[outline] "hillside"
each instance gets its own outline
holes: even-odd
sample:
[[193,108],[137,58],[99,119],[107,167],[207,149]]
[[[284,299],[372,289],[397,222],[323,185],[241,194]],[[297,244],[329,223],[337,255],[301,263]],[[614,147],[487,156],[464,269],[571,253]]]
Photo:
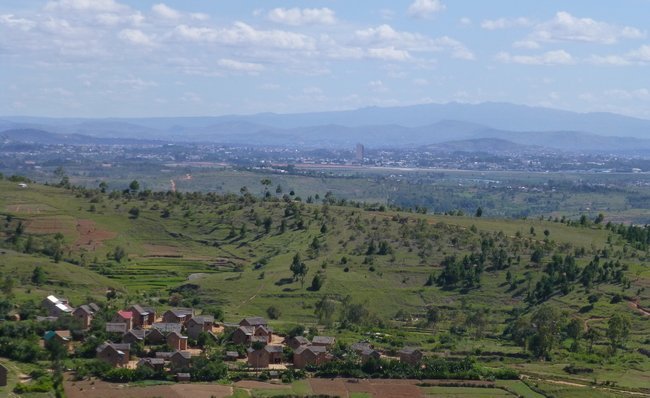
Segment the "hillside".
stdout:
[[[474,352],[486,365],[504,359],[512,366],[531,374],[554,374],[567,378],[562,366],[573,363],[588,365],[599,380],[619,380],[619,384],[633,389],[648,383],[649,360],[635,350],[645,346],[650,332],[648,316],[634,306],[650,308],[650,272],[645,251],[637,251],[618,234],[587,221],[584,225],[535,220],[507,221],[487,218],[421,214],[344,202],[328,195],[297,191],[303,201],[269,193],[264,201],[244,190],[242,195],[159,193],[102,193],[98,190],[67,189],[35,185],[20,189],[15,182],[0,181],[0,211],[6,219],[3,226],[5,254],[0,265],[3,276],[18,275],[22,282],[13,288],[19,304],[30,298],[39,300],[49,291],[81,300],[86,296],[101,297],[106,288],[115,287],[124,301],[150,303],[164,309],[172,303],[202,308],[218,306],[224,310],[227,321],[235,321],[246,315],[265,315],[271,306],[280,314],[271,324],[280,331],[297,324],[318,325],[348,342],[357,340],[360,333],[380,330],[395,337],[377,340],[377,345],[423,346],[433,355],[463,355]],[[576,353],[558,345],[553,349],[554,365],[517,357],[523,349],[510,339],[508,329],[516,319],[526,319],[545,303],[601,332],[595,343],[597,354],[587,354],[585,346]],[[615,313],[626,313],[632,323],[630,338],[614,363],[609,358],[605,333],[608,318]],[[43,265],[48,281],[37,287],[28,278],[36,264]],[[289,269],[297,253],[308,270],[295,278]],[[360,311],[348,327],[341,327],[339,316],[352,307]],[[602,277],[587,277],[586,269],[596,255],[603,259],[596,266]],[[315,311],[326,303],[333,311]],[[311,284],[317,274],[323,285]],[[437,317],[429,324],[426,320],[433,312]],[[58,263],[49,259],[59,253]],[[115,255],[122,248],[125,258]]]

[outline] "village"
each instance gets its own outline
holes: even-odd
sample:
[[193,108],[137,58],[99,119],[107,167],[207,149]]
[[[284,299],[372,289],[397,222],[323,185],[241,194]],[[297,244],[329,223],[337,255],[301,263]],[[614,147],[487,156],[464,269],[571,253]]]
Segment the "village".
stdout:
[[[314,368],[335,360],[332,351],[338,347],[335,337],[316,335],[309,339],[303,333],[298,335],[276,334],[264,318],[257,316],[243,318],[239,323],[216,322],[213,315],[198,314],[194,308],[171,308],[160,314],[153,307],[134,304],[125,309],[115,311],[110,322],[105,322],[105,331],[109,339],[96,346],[96,358],[114,368],[138,369],[145,366],[157,374],[164,374],[180,382],[192,381],[193,359],[201,356],[205,352],[197,342],[208,339],[226,346],[222,360],[238,370],[246,369],[253,372],[268,371],[269,377],[277,377],[282,370]],[[42,321],[55,321],[60,317],[70,316],[75,318],[84,330],[88,330],[101,308],[93,302],[73,308],[68,300],[50,295],[41,303],[48,316],[38,318]],[[360,365],[388,357],[365,340],[350,345],[347,349],[351,355],[356,355]],[[80,341],[73,341],[71,330],[50,330],[43,335],[43,345],[56,342],[72,353]],[[404,348],[391,358],[413,366],[419,366],[423,357],[421,350],[413,348]]]

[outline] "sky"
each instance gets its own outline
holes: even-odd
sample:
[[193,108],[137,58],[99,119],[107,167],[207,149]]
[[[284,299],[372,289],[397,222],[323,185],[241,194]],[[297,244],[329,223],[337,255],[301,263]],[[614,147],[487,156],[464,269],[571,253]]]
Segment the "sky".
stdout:
[[606,111],[650,119],[650,0],[490,0],[305,0],[301,1],[191,0],[0,0],[0,115],[72,117],[199,116],[269,112],[289,113],[450,102],[476,103],[490,101],[542,106],[583,112]]

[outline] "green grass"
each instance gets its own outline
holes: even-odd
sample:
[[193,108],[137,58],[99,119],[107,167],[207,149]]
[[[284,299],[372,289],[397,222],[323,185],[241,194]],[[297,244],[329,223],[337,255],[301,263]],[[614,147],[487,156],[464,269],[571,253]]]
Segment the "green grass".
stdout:
[[504,389],[512,393],[524,398],[545,398],[544,395],[538,393],[534,391],[526,384],[521,381],[515,380],[501,380],[496,382],[496,386]]
[[[384,322],[386,332],[403,344],[423,347],[428,353],[447,352],[456,357],[471,353],[495,367],[514,366],[524,372],[566,378],[563,367],[571,363],[594,368],[594,376],[601,380],[615,380],[627,388],[643,388],[650,370],[647,359],[632,352],[643,345],[649,331],[647,319],[624,303],[610,304],[612,295],[637,296],[644,307],[650,304],[650,276],[645,253],[632,250],[606,230],[598,228],[578,228],[548,221],[425,215],[394,211],[378,212],[351,207],[299,205],[305,228],[294,228],[295,217],[285,215],[286,202],[244,203],[240,200],[174,199],[111,199],[106,195],[80,196],[66,190],[34,184],[22,191],[13,184],[0,181],[0,212],[13,216],[13,221],[3,223],[0,233],[8,238],[21,220],[27,225],[26,233],[41,242],[51,237],[30,231],[30,222],[58,220],[65,235],[65,258],[83,265],[63,261],[56,263],[44,256],[0,249],[0,274],[19,280],[14,289],[17,304],[29,299],[39,300],[51,293],[69,297],[74,304],[103,297],[108,287],[118,288],[123,299],[151,303],[164,310],[172,289],[186,285],[184,304],[200,307],[216,304],[224,309],[227,321],[237,321],[244,316],[265,315],[268,307],[277,306],[282,315],[271,323],[279,332],[297,324],[316,325],[314,306],[325,294],[340,302],[348,295]],[[588,253],[576,262],[583,268],[603,246],[629,267],[630,288],[612,284],[595,285],[588,291],[577,282],[567,295],[554,295],[548,303],[580,319],[605,318],[589,324],[603,334],[607,318],[618,311],[631,315],[634,327],[626,349],[610,361],[603,355],[592,358],[558,349],[552,363],[515,360],[502,355],[520,353],[522,349],[501,337],[512,309],[531,311],[523,299],[527,272],[534,288],[545,267],[530,265],[531,246],[543,244],[549,247],[545,262],[553,252],[570,253],[581,247]],[[483,239],[492,239],[515,258],[509,269],[520,285],[512,292],[505,282],[506,270],[484,272],[479,286],[469,291],[424,285],[430,275],[440,273],[440,262],[448,255],[462,256],[479,250]],[[489,310],[489,323],[482,337],[455,336],[447,343],[442,341],[449,331],[460,326],[469,308]],[[107,232],[109,237],[93,250],[82,251],[74,245],[80,238],[76,226],[79,220],[91,220],[98,231]],[[346,330],[331,329],[323,331],[349,343],[368,337],[380,348],[392,348],[389,341]],[[304,284],[292,280],[289,265],[295,253],[300,253],[309,270]],[[432,329],[422,328],[419,322],[430,305],[439,308],[444,318]],[[387,241],[393,249],[393,255],[364,255],[370,241]],[[34,286],[29,279],[35,265],[42,265],[49,279],[43,286]],[[119,264],[106,257],[119,245],[128,252],[128,259]],[[326,276],[323,288],[316,292],[306,289],[317,271]],[[588,312],[582,312],[591,293],[602,297]],[[299,395],[311,392],[306,381],[291,386]],[[269,216],[273,222],[270,233],[265,232],[260,221]],[[129,219],[128,210],[133,207],[141,208],[138,220]],[[308,250],[315,237],[321,243],[318,252]],[[598,340],[597,353],[604,354],[605,338]],[[394,320],[397,313],[410,315],[411,321]],[[289,224],[285,233],[277,231],[283,218]],[[171,217],[161,218],[161,209],[170,208]],[[97,212],[87,211],[93,196]],[[238,236],[242,225],[247,229],[243,237]],[[228,237],[233,224],[236,236]],[[544,244],[544,230],[551,232]],[[327,232],[321,233],[322,224],[327,224]],[[203,275],[189,281],[192,274]],[[529,234],[532,225],[537,234]],[[266,264],[256,269],[263,259]]]
[[250,395],[247,391],[243,389],[235,388],[233,394],[228,398],[248,398],[251,396]]

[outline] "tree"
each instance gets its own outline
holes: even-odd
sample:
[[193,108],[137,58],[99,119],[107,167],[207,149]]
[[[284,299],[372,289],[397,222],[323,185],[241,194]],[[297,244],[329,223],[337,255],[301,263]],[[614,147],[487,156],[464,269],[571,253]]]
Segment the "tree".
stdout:
[[601,224],[604,220],[604,215],[603,213],[599,213],[597,217],[595,218],[594,223],[597,224]]
[[629,318],[626,314],[616,313],[610,319],[608,323],[608,328],[606,334],[610,341],[612,352],[615,353],[618,346],[622,346],[629,336],[631,326],[631,322]]
[[488,319],[484,310],[479,309],[471,312],[466,318],[465,323],[466,326],[474,329],[474,334],[476,338],[480,338],[483,336],[483,332],[488,323]]
[[482,207],[478,207],[476,210],[475,216],[478,218],[482,217],[483,211]]
[[344,301],[342,310],[341,319],[344,324],[352,324],[359,325],[365,322],[365,320],[369,317],[370,313],[363,304],[355,303],[351,303],[351,298],[348,296]]
[[137,219],[138,218],[140,213],[140,209],[137,207],[132,207],[129,211],[130,218],[135,219]]
[[8,298],[12,298],[13,296],[13,289],[15,285],[15,281],[14,280],[10,275],[6,275],[4,281],[3,281],[1,290],[6,297]]
[[102,193],[105,193],[108,187],[108,184],[104,181],[103,181],[99,183],[99,188]]
[[529,343],[529,347],[534,354],[539,358],[548,357],[551,351],[555,346],[559,340],[562,327],[562,315],[555,309],[548,305],[544,305],[537,310],[533,315],[531,321],[531,325],[534,332]]
[[129,185],[129,187],[130,191],[134,193],[138,191],[140,189],[140,185],[138,181],[137,180],[133,180]]
[[581,319],[577,318],[573,318],[567,325],[565,329],[567,336],[575,340],[578,340],[582,334],[584,326],[584,322]]
[[270,216],[267,216],[263,221],[263,226],[266,234],[268,234],[270,231],[272,226],[273,220]]
[[301,281],[301,286],[304,286],[304,279],[307,274],[308,268],[304,262],[302,262],[301,258],[299,253],[296,253],[292,260],[292,264],[290,265],[290,269],[293,275],[294,281],[299,280]]
[[281,314],[281,313],[280,309],[272,305],[273,306],[269,306],[266,311],[270,319],[275,320],[279,318]]
[[319,291],[324,283],[325,279],[320,273],[316,273],[313,278],[311,284],[310,290],[315,291]]
[[531,261],[537,264],[540,264],[543,259],[544,255],[543,251],[539,248],[536,248],[531,255]]
[[31,278],[32,283],[39,286],[45,283],[46,281],[46,274],[42,267],[40,266],[36,266],[33,270]]
[[436,326],[434,325],[441,321],[441,314],[439,309],[435,307],[429,307],[426,314],[427,325],[430,326]]
[[600,335],[595,328],[590,328],[585,332],[584,337],[588,342],[589,340],[589,350],[588,348],[589,353],[593,353],[593,347],[594,343],[600,336]]
[[316,303],[314,313],[318,318],[320,324],[330,325],[332,321],[332,318],[336,311],[336,302],[327,296],[324,296]]
[[123,259],[127,256],[126,252],[124,248],[120,246],[116,246],[113,252],[113,258],[119,263],[121,263]]

